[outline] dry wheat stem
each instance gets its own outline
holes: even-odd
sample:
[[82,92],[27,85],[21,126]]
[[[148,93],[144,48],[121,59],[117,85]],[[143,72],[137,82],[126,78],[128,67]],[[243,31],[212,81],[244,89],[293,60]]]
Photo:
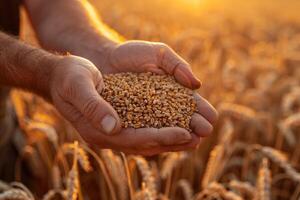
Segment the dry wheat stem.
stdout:
[[69,173],[68,172],[67,187],[67,200],[77,200],[79,192],[80,187],[79,182],[78,168],[77,164],[78,160],[78,142],[76,141],[74,142],[73,155],[73,164],[71,169]]
[[35,200],[30,197],[29,197],[27,193],[20,189],[11,189],[9,190],[8,190],[0,194],[0,200]]
[[120,152],[125,168],[127,178],[129,191],[130,193],[130,199],[134,199],[135,195],[136,191],[135,193],[133,185],[132,183],[131,176],[128,163],[126,156],[123,152]]
[[193,190],[189,182],[187,181],[189,180],[183,179],[182,179],[178,181],[176,185],[178,189],[179,187],[183,193],[184,198],[185,200],[189,200],[193,199]]
[[148,194],[150,199],[156,199],[157,197],[157,191],[156,186],[157,188],[154,178],[154,176],[147,161],[142,157],[140,156],[135,156],[131,158],[135,161],[135,162],[138,167],[138,168],[141,173],[144,185],[143,183],[144,190],[147,191],[147,195]]
[[[78,161],[81,167],[87,172],[91,171],[92,169],[88,156],[84,150],[84,149],[78,146],[78,150],[76,151],[78,155],[77,154],[78,160]],[[69,154],[73,153],[75,147],[74,144],[68,143],[64,143],[62,147],[62,150],[64,154]]]
[[105,163],[112,180],[117,186],[120,200],[127,199],[128,193],[127,177],[126,177],[125,173],[125,168],[123,164],[122,159],[118,156],[115,155],[112,150],[108,149],[103,149],[105,150],[101,150],[101,154],[103,159]]
[[271,173],[269,167],[269,163],[267,158],[264,158],[262,161],[258,174],[258,176],[256,186],[256,199],[261,200],[270,200],[271,198]]
[[242,196],[246,195],[250,197],[251,199],[255,193],[255,188],[248,182],[243,182],[235,180],[231,180],[229,183],[229,187],[236,191],[238,191]]
[[82,148],[87,152],[95,159],[99,166],[106,182],[108,186],[110,192],[111,198],[112,200],[116,200],[117,199],[113,186],[111,179],[110,179],[104,163],[98,155],[88,147],[85,145],[83,145]]

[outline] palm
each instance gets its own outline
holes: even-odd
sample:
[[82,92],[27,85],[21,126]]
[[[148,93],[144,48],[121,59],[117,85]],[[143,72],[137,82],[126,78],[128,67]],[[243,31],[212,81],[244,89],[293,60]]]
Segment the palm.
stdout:
[[120,45],[112,52],[109,59],[112,71],[113,72],[146,72],[165,73],[159,66],[159,62],[157,50],[157,46],[154,46],[153,43],[147,42],[131,41],[133,42],[128,42]]
[[[178,127],[171,127],[160,129],[153,129],[149,128],[139,129],[122,129],[120,133],[114,136],[98,135],[90,125],[88,128],[88,123],[77,124],[77,129],[89,129],[84,136],[86,140],[97,144],[102,147],[109,147],[129,153],[137,153],[147,155],[151,155],[166,151],[177,151],[195,147],[199,142],[199,137],[207,136],[212,130],[212,124],[217,119],[216,112],[212,106],[204,99],[200,95],[196,94],[197,103],[198,107],[197,112],[193,115],[190,126],[193,131],[192,138],[189,142],[182,144],[184,135],[185,136],[190,134],[183,129]],[[100,71],[108,73],[131,72],[152,72],[160,74],[168,74],[172,76],[181,84],[189,88],[196,89],[200,87],[200,81],[194,76],[188,63],[185,61],[170,48],[166,45],[161,43],[156,43],[141,41],[131,41],[118,45],[111,50],[105,60],[104,65],[98,65]],[[92,60],[100,63],[97,57]],[[156,134],[160,132],[164,134]]]
[[200,87],[200,81],[194,76],[188,63],[185,61],[170,48],[166,45],[162,43],[158,43],[141,41],[131,41],[124,43],[117,46],[111,52],[108,59],[108,65],[110,73],[127,72],[152,72],[160,74],[169,74],[174,76],[177,81],[183,85],[192,89],[196,89]]

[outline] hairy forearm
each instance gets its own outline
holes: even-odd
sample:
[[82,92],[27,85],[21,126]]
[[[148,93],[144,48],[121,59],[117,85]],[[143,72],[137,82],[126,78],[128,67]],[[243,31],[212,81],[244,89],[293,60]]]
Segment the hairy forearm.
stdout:
[[4,33],[0,32],[0,84],[3,85],[21,88],[27,90],[34,92],[47,98],[46,93],[48,85],[49,79],[52,67],[59,56],[54,55],[26,44]]
[[100,57],[108,52],[110,48],[118,42],[119,38],[113,35],[105,25],[101,21],[89,3],[85,0],[47,0],[49,1],[41,0],[29,0],[24,1],[33,25],[37,33],[40,43],[44,48],[60,52],[69,52],[73,54],[85,57],[93,61],[93,55]]

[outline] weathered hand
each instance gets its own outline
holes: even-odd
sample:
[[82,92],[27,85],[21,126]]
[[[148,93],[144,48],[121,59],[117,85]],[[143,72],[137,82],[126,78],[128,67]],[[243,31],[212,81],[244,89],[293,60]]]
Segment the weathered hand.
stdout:
[[120,132],[120,120],[116,112],[109,103],[108,103],[99,95],[104,85],[101,73],[91,62],[83,58],[75,56],[65,56],[54,63],[49,83],[50,87],[50,94],[51,100],[61,114],[76,127],[77,126],[81,126],[82,119],[86,121],[86,123],[90,124],[102,134],[106,134],[110,135]]
[[[177,151],[195,147],[198,142],[196,135],[192,135],[187,131],[181,128],[173,127],[157,129],[153,128],[135,129],[120,129],[120,121],[116,112],[99,94],[104,85],[100,71],[89,61],[83,58],[74,56],[67,56],[58,60],[51,71],[50,80],[50,97],[53,103],[61,114],[73,125],[86,142],[94,144],[101,148],[110,148],[128,153],[147,155],[152,155],[167,151]],[[193,124],[195,128],[201,129],[201,133],[206,132],[201,125]]]
[[[152,72],[160,74],[168,74],[173,75],[178,82],[192,89],[196,89],[200,87],[200,81],[194,76],[188,63],[178,55],[168,46],[162,43],[157,43],[141,41],[129,41],[112,47],[106,57],[106,64],[105,68],[107,73],[130,72]],[[197,102],[197,111],[193,116],[191,122],[191,127],[193,131],[193,139],[187,143],[179,146],[176,148],[182,150],[196,147],[199,142],[200,137],[204,137],[209,135],[212,132],[213,128],[212,124],[217,120],[217,112],[205,99],[195,92],[195,98]]]
[[169,47],[166,44],[160,43],[141,41],[127,41],[129,42],[122,43],[113,47],[108,54],[107,63],[110,73],[123,72],[152,72],[160,74],[169,74],[174,76],[177,81],[183,85],[192,89],[196,89],[200,87],[201,84],[199,80],[194,76],[188,63],[184,60],[178,55]]

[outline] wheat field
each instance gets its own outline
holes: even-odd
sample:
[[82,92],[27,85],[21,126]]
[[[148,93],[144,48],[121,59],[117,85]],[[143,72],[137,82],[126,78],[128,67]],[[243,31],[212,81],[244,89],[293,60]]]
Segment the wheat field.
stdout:
[[[235,0],[142,0],[93,0],[92,2],[101,14],[103,21],[119,33],[118,37],[122,39],[136,39],[165,42],[173,48],[192,65],[193,70],[203,83],[199,93],[208,99],[218,110],[220,117],[212,135],[202,141],[198,150],[164,154],[146,158],[139,156],[127,155],[107,149],[103,150],[88,146],[70,126],[58,114],[53,107],[34,95],[22,91],[12,90],[11,97],[20,126],[13,134],[1,136],[0,145],[1,156],[0,161],[0,168],[9,164],[7,174],[13,174],[13,179],[7,178],[2,171],[0,178],[0,200],[66,199],[71,200],[166,200],[170,199],[179,200],[243,200],[300,199],[300,122],[300,13],[300,3],[294,0],[239,1]],[[28,23],[24,20],[22,27],[22,37],[30,43],[37,44]],[[4,148],[7,141],[12,141],[15,149]]]

